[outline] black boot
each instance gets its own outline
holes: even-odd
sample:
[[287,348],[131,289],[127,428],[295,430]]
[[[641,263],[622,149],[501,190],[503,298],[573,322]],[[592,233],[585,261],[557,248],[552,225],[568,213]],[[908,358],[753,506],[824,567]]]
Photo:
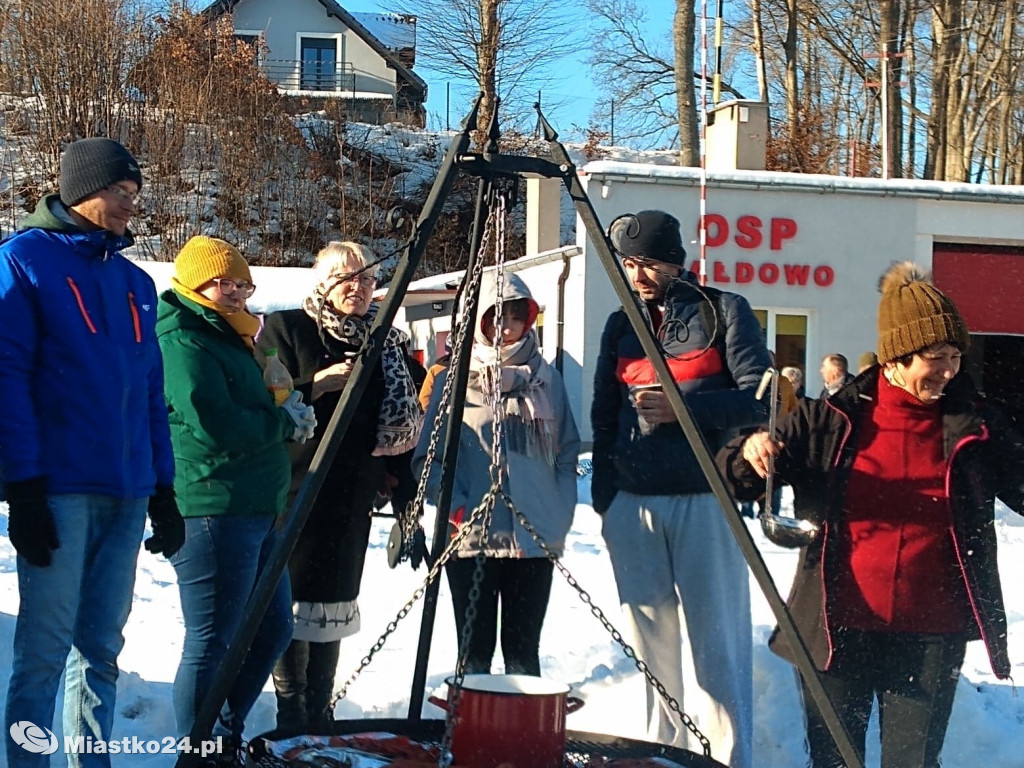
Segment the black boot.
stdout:
[[333,722],[333,688],[340,652],[340,640],[325,643],[309,642],[308,664],[306,668],[306,715],[308,724],[316,732],[330,732]]
[[305,728],[307,724],[307,699],[306,670],[309,659],[309,643],[293,640],[274,666],[273,677],[277,702],[277,729],[296,732]]

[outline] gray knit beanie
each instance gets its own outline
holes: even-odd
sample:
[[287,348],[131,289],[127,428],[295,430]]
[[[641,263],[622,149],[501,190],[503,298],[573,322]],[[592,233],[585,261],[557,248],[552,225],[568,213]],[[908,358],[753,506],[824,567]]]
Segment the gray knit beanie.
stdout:
[[128,180],[135,182],[141,190],[143,181],[138,163],[129,151],[121,144],[108,138],[97,137],[78,140],[68,146],[61,158],[59,190],[61,201],[69,207],[97,192],[118,182]]

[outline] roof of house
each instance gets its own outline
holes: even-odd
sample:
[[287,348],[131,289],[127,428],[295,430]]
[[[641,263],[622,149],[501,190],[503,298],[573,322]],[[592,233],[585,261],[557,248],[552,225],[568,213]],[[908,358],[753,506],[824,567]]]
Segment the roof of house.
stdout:
[[[372,33],[354,16],[333,0],[315,0],[323,6],[329,16],[334,16],[366,42],[372,49],[388,62],[404,80],[421,92],[424,102],[426,99],[427,84],[421,77],[406,66],[399,60],[397,53],[386,45]],[[201,14],[214,17],[230,12],[242,0],[216,0],[201,11]]]
[[416,20],[413,16],[390,13],[351,13],[352,17],[356,20],[385,46],[393,51],[415,48],[416,42]]

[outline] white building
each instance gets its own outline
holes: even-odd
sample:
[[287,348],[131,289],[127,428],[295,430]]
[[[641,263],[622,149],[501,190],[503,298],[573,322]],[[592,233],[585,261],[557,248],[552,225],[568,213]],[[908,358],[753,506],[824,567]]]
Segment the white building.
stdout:
[[[1024,403],[1024,228],[1024,188],[905,180],[884,180],[748,171],[710,173],[707,190],[707,284],[743,294],[755,309],[779,366],[794,365],[805,370],[807,392],[814,397],[821,388],[820,361],[834,351],[847,356],[853,369],[860,354],[876,349],[878,281],[892,261],[910,259],[933,272],[934,283],[957,303],[975,339],[966,360],[976,379],[991,397],[1004,400],[1012,412]],[[680,219],[693,270],[698,271],[699,170],[688,168],[597,162],[584,167],[584,185],[604,227],[620,214],[651,208],[665,209]],[[619,305],[607,277],[579,226],[583,258],[575,259],[566,300],[579,303],[566,311],[565,359],[574,361],[564,372],[584,435],[589,436],[590,391],[604,318]]]
[[[707,196],[707,284],[743,294],[755,309],[779,366],[796,365],[806,372],[806,391],[814,397],[822,386],[819,371],[822,356],[836,352],[846,355],[853,369],[860,354],[876,348],[877,281],[893,260],[911,259],[933,272],[934,283],[954,299],[964,315],[975,339],[966,361],[976,380],[991,397],[1024,414],[1024,241],[1024,188],[902,180],[886,180],[747,171],[709,173]],[[620,305],[591,243],[578,223],[578,249],[542,252],[514,263],[542,306],[541,333],[546,358],[559,360],[583,439],[590,438],[589,412],[595,363],[606,317]],[[667,209],[681,221],[693,271],[698,272],[699,169],[596,161],[584,167],[580,174],[603,227],[620,214],[651,208]],[[417,347],[430,363],[447,334],[451,295],[429,294],[431,290],[451,290],[458,275],[420,280],[414,286],[425,299],[417,308],[414,291],[404,311]],[[549,213],[553,207],[542,196],[555,194],[561,182],[553,182],[529,203]],[[529,249],[536,252],[546,236],[535,233]]]

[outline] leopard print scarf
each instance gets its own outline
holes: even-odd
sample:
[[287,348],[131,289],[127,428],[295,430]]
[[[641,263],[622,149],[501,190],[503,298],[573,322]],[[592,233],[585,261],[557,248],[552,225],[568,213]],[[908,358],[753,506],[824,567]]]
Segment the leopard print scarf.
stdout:
[[[423,416],[418,399],[418,391],[407,363],[406,352],[410,339],[405,332],[393,327],[388,332],[380,358],[384,377],[385,390],[377,427],[377,443],[372,456],[398,456],[416,446],[423,423]],[[320,283],[302,305],[305,312],[316,322],[322,336],[324,332],[340,341],[362,351],[369,338],[369,330],[377,311],[377,305],[371,302],[368,312],[362,317],[341,314],[326,300],[325,285]]]

